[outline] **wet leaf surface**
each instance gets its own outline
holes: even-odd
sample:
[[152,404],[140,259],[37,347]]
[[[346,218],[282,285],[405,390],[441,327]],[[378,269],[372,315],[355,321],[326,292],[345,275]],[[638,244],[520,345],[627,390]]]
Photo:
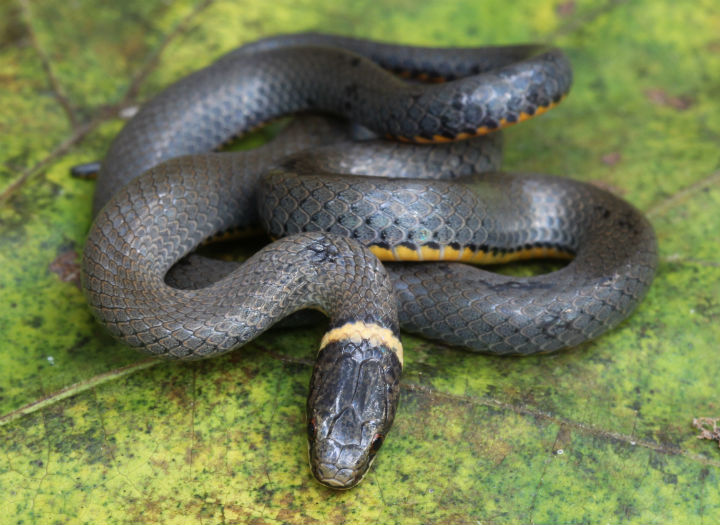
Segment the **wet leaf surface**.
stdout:
[[[720,453],[715,442],[698,439],[693,418],[720,418],[716,387],[720,366],[715,355],[720,334],[720,102],[720,9],[716,2],[624,1],[413,2],[255,1],[102,2],[98,0],[10,0],[0,4],[0,345],[0,499],[6,523],[489,523],[714,523],[720,519]],[[456,45],[549,41],[566,48],[575,68],[575,83],[569,99],[549,114],[511,129],[506,135],[507,169],[547,172],[593,182],[620,194],[648,214],[659,237],[661,260],[657,278],[645,302],[632,317],[609,335],[569,352],[523,359],[505,359],[469,354],[404,335],[406,363],[400,407],[395,426],[370,474],[359,488],[338,494],[315,484],[307,467],[304,406],[312,362],[323,328],[270,332],[244,349],[222,358],[190,365],[151,361],[118,343],[94,322],[77,285],[77,264],[87,230],[93,183],[68,177],[70,166],[100,158],[123,123],[119,117],[171,82],[242,43],[274,33],[309,29],[417,44]]]

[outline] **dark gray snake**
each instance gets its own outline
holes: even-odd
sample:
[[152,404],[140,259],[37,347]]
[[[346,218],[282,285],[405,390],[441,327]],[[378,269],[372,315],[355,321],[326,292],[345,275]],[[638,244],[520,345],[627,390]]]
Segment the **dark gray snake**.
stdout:
[[[324,35],[304,34],[271,38],[244,46],[166,89],[141,108],[114,141],[102,165],[94,205],[95,217],[83,255],[83,283],[91,308],[116,336],[147,353],[173,359],[195,359],[217,355],[241,346],[284,317],[306,308],[320,310],[331,318],[312,376],[308,408],[310,459],[314,475],[325,485],[344,489],[359,483],[392,424],[396,409],[402,361],[399,327],[445,343],[496,354],[532,354],[577,345],[619,324],[641,300],[653,278],[656,262],[656,242],[651,226],[633,206],[594,186],[544,175],[496,173],[502,151],[499,133],[462,141],[531,117],[561,101],[572,82],[569,63],[560,50],[535,46],[464,49],[411,48]],[[221,232],[262,222],[276,240],[240,266],[192,256],[177,264],[206,239]],[[381,136],[416,144],[377,140],[357,125],[316,117],[300,117],[272,142],[248,153],[212,153],[219,145],[276,117],[308,111],[344,116]],[[503,261],[534,256],[570,256],[573,261],[557,272],[526,278],[503,276],[453,262],[381,264],[374,254],[393,260]],[[404,81],[387,70],[416,80]],[[309,153],[301,150],[328,144]]]

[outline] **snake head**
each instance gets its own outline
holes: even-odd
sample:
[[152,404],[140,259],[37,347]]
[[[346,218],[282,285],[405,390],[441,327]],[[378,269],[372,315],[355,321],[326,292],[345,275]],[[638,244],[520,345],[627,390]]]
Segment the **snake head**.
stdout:
[[335,489],[348,489],[358,484],[363,478],[381,446],[392,424],[396,410],[399,394],[399,379],[402,366],[398,355],[390,346],[372,338],[353,337],[322,344],[312,377],[307,411],[310,466],[314,475],[320,483]]

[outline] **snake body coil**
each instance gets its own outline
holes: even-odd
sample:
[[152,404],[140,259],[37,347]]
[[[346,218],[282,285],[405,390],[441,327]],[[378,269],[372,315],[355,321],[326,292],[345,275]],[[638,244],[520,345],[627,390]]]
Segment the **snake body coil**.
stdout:
[[[642,298],[652,279],[656,258],[655,238],[649,223],[631,205],[593,186],[548,176],[496,173],[501,154],[500,134],[456,142],[524,120],[553,106],[567,94],[572,74],[562,52],[535,46],[450,50],[404,47],[323,35],[307,34],[271,38],[244,46],[168,88],[144,106],[115,139],[102,166],[94,206],[96,216],[84,251],[83,274],[86,295],[96,314],[115,335],[153,355],[189,360],[216,355],[239,347],[287,315],[304,308],[320,309],[331,318],[312,377],[307,413],[311,466],[316,477],[327,486],[347,489],[361,480],[390,427],[396,410],[402,358],[399,327],[468,349],[504,354],[528,354],[573,346],[618,325]],[[308,117],[299,119],[270,144],[249,152],[231,154],[207,153],[232,137],[280,116],[307,110],[342,115],[383,136],[417,144],[372,140],[347,142],[356,131],[337,121]],[[262,222],[273,236],[282,237],[239,266],[192,257],[184,265],[175,264],[216,232]],[[497,262],[535,256],[575,257],[564,269],[532,278],[505,277],[453,262],[381,265],[376,255],[386,260]],[[422,80],[459,79],[439,84],[410,83],[397,78],[383,68]],[[329,142],[316,151],[296,153]]]

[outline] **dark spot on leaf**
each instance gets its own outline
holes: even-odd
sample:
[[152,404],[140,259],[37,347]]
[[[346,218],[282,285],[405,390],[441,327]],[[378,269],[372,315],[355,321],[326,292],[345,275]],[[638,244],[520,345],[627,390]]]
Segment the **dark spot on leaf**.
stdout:
[[575,13],[576,4],[574,0],[568,0],[557,5],[555,9],[556,13],[561,17],[567,17]]
[[688,95],[683,95],[675,96],[668,94],[665,90],[658,88],[653,89],[649,89],[644,92],[649,101],[657,105],[670,107],[680,111],[689,109],[695,102],[694,98]]
[[613,166],[617,164],[623,158],[619,152],[612,152],[606,154],[601,157],[601,161],[605,164],[609,166]]
[[78,261],[79,257],[74,249],[69,249],[62,252],[50,263],[49,268],[50,271],[57,274],[62,282],[69,282],[73,284],[78,288],[81,288],[80,275],[80,265]]
[[28,38],[28,26],[22,19],[22,15],[20,7],[10,3],[10,6],[4,10],[4,15],[2,20],[0,20],[0,44],[3,45],[19,44]]
[[677,484],[677,476],[676,474],[668,473],[663,476],[663,480],[665,483],[672,484]]
[[707,44],[706,48],[709,52],[716,53],[720,53],[720,40],[713,40]]

